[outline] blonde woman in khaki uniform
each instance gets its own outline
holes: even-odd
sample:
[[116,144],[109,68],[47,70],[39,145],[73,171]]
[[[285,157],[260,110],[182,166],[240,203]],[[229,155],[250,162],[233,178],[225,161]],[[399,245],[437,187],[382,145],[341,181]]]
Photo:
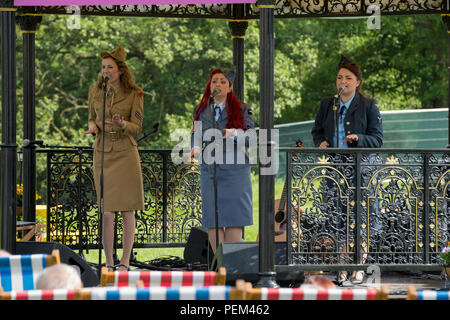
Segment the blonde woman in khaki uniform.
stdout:
[[111,52],[102,51],[100,55],[102,59],[102,70],[98,78],[97,84],[89,89],[89,118],[88,123],[89,129],[82,133],[95,135],[94,150],[94,177],[98,202],[100,198],[100,183],[102,140],[102,118],[103,98],[102,85],[105,74],[109,79],[106,86],[107,93],[105,108],[104,175],[104,210],[102,232],[102,241],[105,252],[107,266],[110,271],[115,269],[113,258],[114,220],[114,213],[121,211],[123,219],[123,255],[118,266],[118,270],[128,270],[130,256],[134,240],[135,228],[134,210],[144,210],[144,196],[140,160],[135,137],[142,131],[143,111],[143,91],[135,84],[133,76],[125,62],[126,55],[124,47],[120,46]]

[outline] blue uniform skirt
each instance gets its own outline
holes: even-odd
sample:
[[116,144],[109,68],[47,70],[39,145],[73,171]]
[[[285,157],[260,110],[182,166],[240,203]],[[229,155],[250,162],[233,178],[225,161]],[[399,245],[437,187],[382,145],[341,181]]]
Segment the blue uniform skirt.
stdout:
[[[253,224],[252,190],[250,168],[249,164],[220,164],[216,165],[217,181],[218,211],[218,227],[237,227],[251,225]],[[201,182],[202,204],[202,226],[206,228],[213,228],[216,226],[215,221],[214,189],[214,165],[201,164]]]

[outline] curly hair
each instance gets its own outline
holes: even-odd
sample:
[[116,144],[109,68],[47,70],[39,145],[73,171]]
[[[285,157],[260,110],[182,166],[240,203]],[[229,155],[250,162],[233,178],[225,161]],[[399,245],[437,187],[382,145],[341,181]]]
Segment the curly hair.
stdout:
[[[120,72],[121,72],[120,77],[120,81],[128,94],[130,92],[133,90],[137,90],[141,93],[143,92],[142,88],[136,85],[134,77],[131,71],[128,67],[126,63],[116,60],[114,57],[110,56],[106,56],[102,58],[104,59],[111,58],[116,64]],[[103,80],[102,73],[100,72],[98,76],[97,82],[96,86],[101,89]]]

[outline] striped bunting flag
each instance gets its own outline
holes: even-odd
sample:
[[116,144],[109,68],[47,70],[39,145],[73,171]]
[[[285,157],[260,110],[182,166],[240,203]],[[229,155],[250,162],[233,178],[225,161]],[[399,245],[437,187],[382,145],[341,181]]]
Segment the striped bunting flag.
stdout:
[[13,300],[75,300],[75,296],[76,290],[70,289],[46,289],[44,290],[39,290],[17,291],[12,291],[10,294],[10,299]]
[[417,290],[417,300],[450,300],[450,291],[438,290]]
[[113,286],[122,287],[134,286],[138,280],[142,280],[145,287],[154,286],[170,287],[193,286],[210,286],[214,285],[215,277],[216,273],[213,271],[127,271],[114,271],[114,281]]
[[376,289],[312,289],[290,288],[261,288],[261,300],[376,300]]
[[12,291],[33,290],[35,286],[37,278],[42,270],[47,266],[46,260],[47,254],[33,254],[31,255],[14,255],[6,257],[0,257],[0,284],[5,292]]
[[107,287],[101,287],[87,290],[91,292],[91,300],[229,300],[230,294],[230,287],[228,286],[191,287],[175,287],[150,287],[146,288],[126,287],[115,288]]

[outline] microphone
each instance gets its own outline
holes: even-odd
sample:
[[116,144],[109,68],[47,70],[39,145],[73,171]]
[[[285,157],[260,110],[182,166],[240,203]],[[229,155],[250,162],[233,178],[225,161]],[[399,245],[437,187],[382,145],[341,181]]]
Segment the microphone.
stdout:
[[22,147],[36,146],[37,145],[42,147],[43,145],[43,140],[34,140],[24,139],[22,145]]
[[221,92],[220,89],[216,88],[215,88],[211,94],[211,98],[213,98],[219,94]]
[[104,73],[103,76],[103,84],[106,84],[107,83],[109,79],[109,75]]

